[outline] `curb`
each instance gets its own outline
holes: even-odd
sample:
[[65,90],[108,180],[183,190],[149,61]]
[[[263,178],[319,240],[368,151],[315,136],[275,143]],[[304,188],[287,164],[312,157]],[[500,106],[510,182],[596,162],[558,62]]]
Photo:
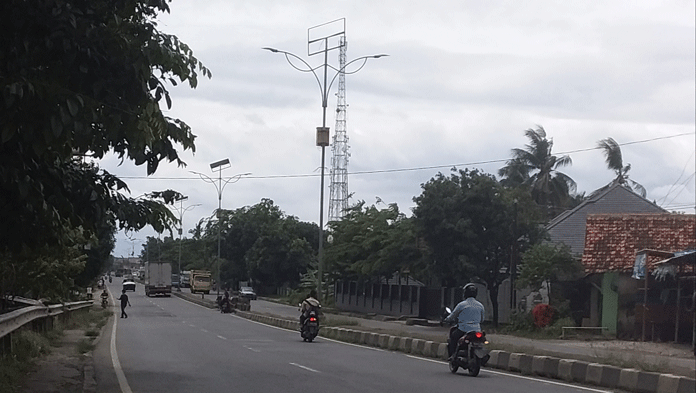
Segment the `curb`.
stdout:
[[[622,369],[615,366],[544,356],[535,356],[519,353],[511,353],[494,349],[486,367],[494,368],[526,374],[609,388],[617,388],[640,393],[692,393],[696,391],[696,379],[668,374],[662,374],[629,369]],[[443,360],[447,360],[447,344],[413,338],[372,333],[337,327],[322,327],[319,335],[330,339],[408,353],[415,355]],[[245,311],[237,311],[238,316],[266,324],[297,331],[299,327],[299,322]]]
[[216,309],[217,307],[214,300],[210,300],[202,298],[195,296],[186,296],[183,292],[173,291],[172,295],[183,299],[204,307],[212,309]]

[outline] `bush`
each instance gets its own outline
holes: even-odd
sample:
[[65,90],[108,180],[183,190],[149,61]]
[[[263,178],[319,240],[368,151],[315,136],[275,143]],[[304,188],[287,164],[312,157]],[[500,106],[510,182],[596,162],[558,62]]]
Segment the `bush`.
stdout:
[[531,313],[522,311],[516,311],[511,314],[509,324],[506,330],[513,332],[516,331],[534,331],[534,321]]
[[532,309],[532,314],[534,319],[534,323],[537,327],[542,328],[550,325],[553,321],[554,313],[554,308],[547,304],[539,304]]
[[50,353],[50,341],[44,336],[35,332],[27,330],[24,330],[12,335],[13,354],[17,360],[22,362]]

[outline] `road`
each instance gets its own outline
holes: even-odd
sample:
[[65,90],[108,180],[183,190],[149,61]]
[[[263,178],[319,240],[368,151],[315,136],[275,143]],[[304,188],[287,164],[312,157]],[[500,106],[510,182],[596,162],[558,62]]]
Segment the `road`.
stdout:
[[[478,377],[474,378],[462,373],[451,375],[445,362],[413,357],[400,353],[342,343],[319,337],[312,343],[304,343],[297,332],[263,325],[229,314],[222,314],[175,297],[145,298],[142,285],[138,284],[135,293],[128,292],[132,306],[127,309],[129,319],[115,318],[115,326],[108,325],[94,352],[95,372],[98,392],[226,392],[233,391],[256,392],[306,392],[309,387],[315,391],[350,392],[393,392],[473,391],[554,393],[605,391],[484,369]],[[252,301],[255,312],[274,305],[261,301]],[[119,295],[120,278],[109,287],[115,298]]]

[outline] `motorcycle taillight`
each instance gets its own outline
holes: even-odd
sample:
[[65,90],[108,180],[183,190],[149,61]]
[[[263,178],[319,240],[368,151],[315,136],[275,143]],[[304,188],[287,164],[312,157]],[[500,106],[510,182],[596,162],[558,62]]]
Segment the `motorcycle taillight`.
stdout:
[[482,332],[476,332],[475,335],[476,338],[479,339],[480,339],[484,336]]
[[309,321],[310,320],[311,322],[315,322],[318,320],[314,317],[310,317]]

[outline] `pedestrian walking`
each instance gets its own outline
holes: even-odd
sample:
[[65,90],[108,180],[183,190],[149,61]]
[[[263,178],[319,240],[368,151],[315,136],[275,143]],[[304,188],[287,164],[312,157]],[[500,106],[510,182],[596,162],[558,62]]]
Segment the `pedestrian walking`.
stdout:
[[126,306],[131,306],[125,289],[124,290],[123,288],[121,296],[117,299],[121,301],[121,318],[126,318],[128,317],[125,311]]

